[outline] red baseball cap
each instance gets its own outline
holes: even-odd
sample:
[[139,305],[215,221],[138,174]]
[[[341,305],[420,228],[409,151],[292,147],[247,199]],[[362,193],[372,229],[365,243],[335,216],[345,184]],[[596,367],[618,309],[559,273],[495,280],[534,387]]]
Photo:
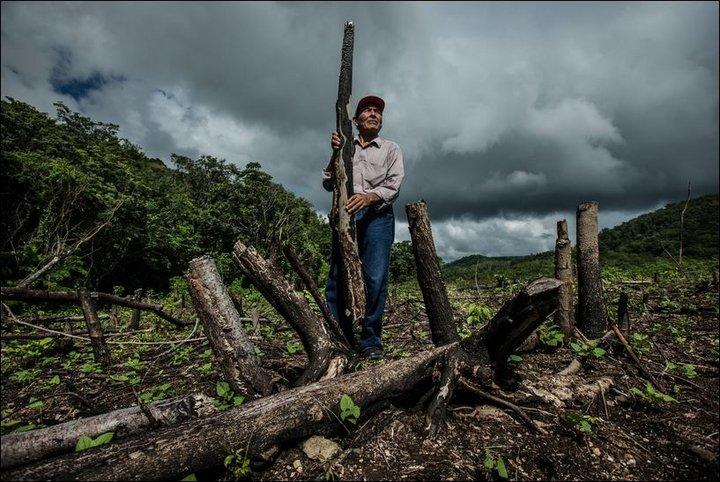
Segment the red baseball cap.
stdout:
[[385,107],[385,103],[383,99],[379,97],[373,95],[369,95],[364,97],[358,102],[357,107],[355,113],[355,117],[358,117],[362,110],[369,105],[375,105],[380,111],[382,113]]

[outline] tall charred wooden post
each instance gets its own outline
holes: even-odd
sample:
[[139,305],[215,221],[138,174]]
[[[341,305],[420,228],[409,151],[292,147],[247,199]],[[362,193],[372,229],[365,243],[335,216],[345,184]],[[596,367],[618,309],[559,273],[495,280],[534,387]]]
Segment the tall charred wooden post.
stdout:
[[273,389],[273,374],[262,367],[254,346],[245,333],[241,321],[213,260],[205,255],[190,261],[188,275],[189,289],[196,311],[217,361],[225,378],[236,393],[268,395]]
[[350,214],[345,208],[348,199],[353,193],[353,177],[352,161],[354,150],[352,127],[350,119],[350,100],[352,88],[352,72],[354,33],[353,22],[346,22],[344,32],[342,48],[338,95],[336,105],[336,129],[343,141],[342,148],[333,152],[332,163],[334,174],[333,200],[330,218],[333,235],[339,246],[340,258],[340,281],[347,316],[352,320],[353,325],[361,321],[365,312],[366,296],[361,264],[356,239],[354,215]]
[[574,337],[573,316],[572,279],[571,245],[568,236],[567,222],[564,219],[557,222],[557,236],[555,248],[555,278],[563,282],[558,292],[558,308],[554,317],[554,321],[560,328],[567,337]]
[[[141,311],[136,308],[132,311],[130,321],[127,327],[131,330],[139,330],[141,315]],[[144,294],[144,288],[139,288],[135,290],[133,299],[138,302],[141,302]]]
[[578,317],[577,324],[582,333],[589,338],[597,338],[603,335],[608,328],[608,320],[606,308],[604,303],[599,256],[598,225],[598,203],[593,201],[580,204],[577,209],[577,261],[578,283]]
[[109,367],[111,361],[110,352],[105,341],[97,312],[96,306],[94,301],[86,288],[79,288],[77,294],[80,302],[91,343],[95,360],[105,367]]

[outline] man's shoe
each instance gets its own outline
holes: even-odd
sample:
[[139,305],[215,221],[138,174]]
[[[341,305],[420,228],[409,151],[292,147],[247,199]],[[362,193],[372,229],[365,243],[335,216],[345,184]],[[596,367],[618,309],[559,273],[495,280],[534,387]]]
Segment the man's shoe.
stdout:
[[382,348],[375,346],[370,346],[362,350],[361,355],[369,360],[378,360],[382,359],[384,354]]

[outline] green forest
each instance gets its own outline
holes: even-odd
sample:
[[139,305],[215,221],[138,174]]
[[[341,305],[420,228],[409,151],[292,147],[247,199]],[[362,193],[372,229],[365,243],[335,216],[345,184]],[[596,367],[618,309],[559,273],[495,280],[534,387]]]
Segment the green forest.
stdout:
[[196,160],[172,154],[173,168],[167,168],[161,160],[147,157],[140,148],[118,136],[118,126],[93,121],[58,103],[55,119],[22,101],[2,100],[2,227],[1,281],[3,286],[12,285],[43,266],[56,255],[64,258],[41,281],[48,289],[84,287],[106,291],[120,290],[126,293],[139,287],[166,292],[175,277],[182,276],[192,258],[206,254],[215,259],[223,276],[230,282],[238,278],[229,254],[234,242],[241,239],[267,256],[275,257],[282,242],[291,242],[309,269],[318,276],[327,270],[326,255],[329,251],[330,231],[325,221],[316,214],[309,203],[284,189],[254,161],[241,168],[228,161],[205,155]]

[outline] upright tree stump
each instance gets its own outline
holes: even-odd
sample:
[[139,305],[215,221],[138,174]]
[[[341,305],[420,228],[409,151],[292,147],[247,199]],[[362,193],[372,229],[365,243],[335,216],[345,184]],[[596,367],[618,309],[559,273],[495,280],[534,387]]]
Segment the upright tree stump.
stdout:
[[267,395],[273,391],[273,374],[262,368],[260,358],[256,355],[254,345],[247,337],[241,321],[213,260],[205,255],[191,261],[189,265],[188,279],[190,293],[197,313],[209,342],[225,378],[236,393]]
[[598,338],[604,334],[608,328],[608,320],[606,308],[604,303],[599,256],[598,225],[598,203],[593,201],[580,204],[577,209],[577,260],[578,282],[578,315],[577,324],[582,333],[589,338]]
[[80,288],[77,293],[80,302],[92,347],[95,361],[99,362],[104,367],[109,367],[111,361],[110,352],[104,338],[97,312],[94,300],[90,296],[87,288]]
[[[137,308],[132,310],[130,321],[128,325],[130,330],[138,330],[140,325],[141,311]],[[139,288],[135,290],[133,298],[135,301],[139,302],[142,300],[144,293],[144,288]]]
[[563,219],[557,222],[557,238],[555,248],[555,278],[563,282],[558,292],[558,308],[554,317],[554,321],[568,338],[574,336],[572,285],[573,281],[572,273],[571,250],[571,245],[568,235],[567,221]]
[[427,205],[423,200],[418,202],[406,205],[406,210],[416,265],[418,282],[422,292],[427,314],[431,321],[430,325],[433,343],[437,346],[445,345],[459,340],[451,307],[437,257],[428,214]]

